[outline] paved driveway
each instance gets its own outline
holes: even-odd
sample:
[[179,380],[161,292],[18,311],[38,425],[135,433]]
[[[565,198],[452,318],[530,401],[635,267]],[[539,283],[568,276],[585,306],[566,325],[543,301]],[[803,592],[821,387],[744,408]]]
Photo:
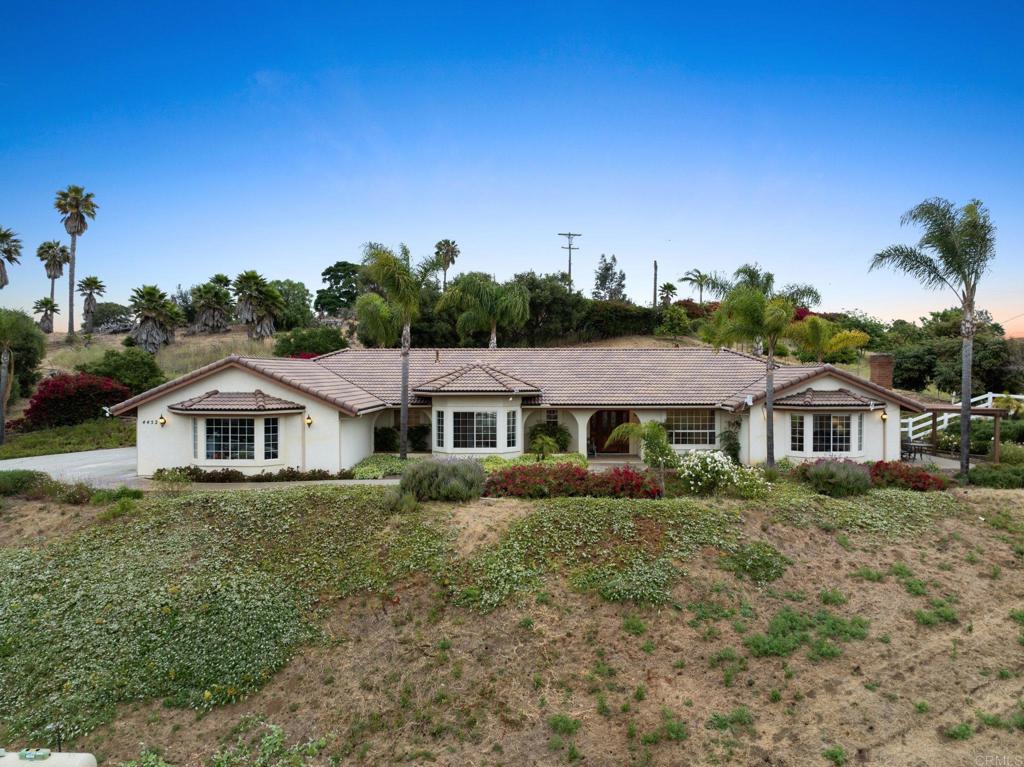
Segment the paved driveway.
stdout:
[[25,469],[42,471],[62,481],[83,481],[98,487],[114,487],[119,485],[142,486],[147,482],[136,474],[136,448],[129,447],[29,457],[16,459],[0,460],[0,470]]

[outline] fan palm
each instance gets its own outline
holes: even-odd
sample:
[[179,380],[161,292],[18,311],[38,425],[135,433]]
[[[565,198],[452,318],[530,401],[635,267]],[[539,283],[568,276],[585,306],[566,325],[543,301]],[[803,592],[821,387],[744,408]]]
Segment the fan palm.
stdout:
[[814,356],[817,363],[822,363],[825,357],[851,349],[860,349],[870,341],[868,334],[858,330],[841,330],[832,323],[819,316],[811,315],[800,321],[793,323],[787,335],[795,340],[803,352]]
[[14,231],[8,228],[0,227],[0,289],[9,284],[9,279],[7,269],[8,264],[19,264],[22,248],[21,242]]
[[444,239],[435,244],[435,257],[437,266],[442,272],[442,291],[445,291],[447,287],[447,272],[454,263],[460,254],[460,250],[456,242],[450,239]]
[[221,273],[217,273],[210,278],[209,283],[228,289],[231,289],[232,281],[228,275]]
[[194,286],[191,290],[192,301],[195,313],[194,333],[219,333],[228,331],[233,304],[231,294],[227,287],[219,282],[214,282],[212,278],[211,281],[201,285]]
[[247,325],[249,337],[258,340],[272,336],[275,331],[274,321],[284,313],[284,303],[280,292],[270,284],[264,277],[253,269],[239,274],[231,285],[236,301],[236,311],[239,321]]
[[664,282],[659,288],[659,299],[661,304],[666,305],[670,304],[677,293],[677,288],[675,284],[671,282]]
[[68,336],[74,336],[74,324],[75,273],[77,238],[88,229],[88,219],[94,219],[99,206],[95,202],[93,193],[86,192],[83,186],[70,185],[65,189],[57,192],[54,205],[56,210],[60,213],[62,222],[71,239],[68,267],[69,287],[68,322]]
[[83,313],[84,327],[86,332],[93,332],[93,319],[97,305],[97,297],[104,295],[106,290],[105,284],[96,276],[88,276],[78,281],[78,293],[84,298],[83,307]]
[[55,282],[63,276],[64,266],[70,262],[70,250],[57,240],[43,242],[37,249],[37,256],[43,264],[47,276],[51,281],[50,299],[55,301]]
[[892,245],[874,255],[869,270],[890,267],[915,277],[925,288],[935,290],[948,288],[954,292],[961,304],[962,369],[961,374],[961,473],[969,470],[970,416],[972,389],[973,340],[976,329],[976,294],[979,282],[995,257],[995,229],[987,209],[981,201],[974,199],[958,209],[953,202],[940,198],[930,198],[910,209],[901,219],[901,225],[919,225],[924,231],[917,245]]
[[461,335],[479,331],[489,331],[489,348],[497,349],[497,329],[499,325],[509,328],[520,328],[529,317],[529,295],[520,284],[512,282],[501,284],[494,281],[489,275],[473,272],[462,276],[453,283],[453,289],[442,296],[437,305],[437,312],[452,308],[461,312],[457,321],[457,327]]
[[129,304],[131,310],[138,323],[130,335],[137,345],[153,355],[163,346],[172,342],[174,337],[174,329],[183,319],[180,308],[164,292],[154,285],[143,285],[133,291]]
[[741,285],[728,293],[706,327],[709,339],[718,345],[727,345],[741,341],[760,341],[766,349],[766,371],[765,375],[766,391],[765,407],[767,424],[766,433],[766,462],[769,467],[774,467],[774,388],[775,352],[778,342],[789,330],[795,309],[793,302],[785,296],[768,297],[759,288],[748,285]]
[[[429,259],[414,269],[411,264],[409,248],[402,243],[398,253],[378,243],[368,243],[364,248],[363,268],[365,276],[376,288],[394,318],[394,325],[401,328],[401,364],[400,441],[400,457],[405,458],[408,450],[409,351],[411,344],[411,324],[419,314],[420,289],[438,267],[435,259]],[[364,309],[369,305],[364,300]]]
[[40,329],[43,333],[50,334],[53,332],[53,325],[54,315],[59,314],[59,308],[52,298],[45,297],[36,301],[33,306],[33,313],[41,316],[38,324]]

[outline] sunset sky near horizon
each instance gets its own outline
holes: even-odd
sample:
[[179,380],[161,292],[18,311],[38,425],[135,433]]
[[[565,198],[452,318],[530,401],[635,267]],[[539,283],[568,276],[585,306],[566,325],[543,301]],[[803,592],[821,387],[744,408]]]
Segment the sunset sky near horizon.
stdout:
[[[755,260],[785,282],[809,282],[821,289],[824,310],[858,309],[884,319],[911,319],[956,304],[952,293],[925,291],[909,276],[867,271],[871,256],[889,243],[917,241],[917,231],[899,226],[901,213],[927,197],[984,201],[998,229],[997,259],[977,298],[1016,337],[1024,334],[1024,7],[1014,3],[618,3],[182,3],[168,4],[39,2],[4,6],[0,74],[0,225],[16,230],[25,246],[0,305],[27,309],[50,288],[34,250],[44,239],[67,238],[52,205],[55,190],[75,182],[95,193],[100,212],[79,244],[78,276],[97,274],[108,286],[107,300],[126,302],[132,287],[154,282],[167,291],[254,267],[270,278],[298,278],[315,292],[323,268],[337,260],[357,260],[365,241],[406,242],[420,258],[441,238],[455,238],[463,251],[454,271],[482,270],[503,279],[525,270],[549,272],[565,268],[562,231],[582,232],[574,264],[575,284],[589,294],[599,254],[616,254],[634,301],[651,301],[653,259],[660,263],[659,281],[674,280],[691,268],[726,271]],[[56,292],[62,309],[68,299],[66,282]]]

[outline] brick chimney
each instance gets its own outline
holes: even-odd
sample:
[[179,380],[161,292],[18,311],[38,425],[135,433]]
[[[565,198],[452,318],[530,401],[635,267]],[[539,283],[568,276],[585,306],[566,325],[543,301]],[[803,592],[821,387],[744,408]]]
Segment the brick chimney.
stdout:
[[870,381],[889,390],[893,387],[893,380],[894,358],[892,354],[878,353],[874,353],[869,356]]

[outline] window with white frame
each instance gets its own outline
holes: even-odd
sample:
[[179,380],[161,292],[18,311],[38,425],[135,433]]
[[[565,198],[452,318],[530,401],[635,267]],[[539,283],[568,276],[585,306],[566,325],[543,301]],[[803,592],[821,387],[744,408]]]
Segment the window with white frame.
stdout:
[[804,438],[805,434],[804,417],[802,414],[791,414],[790,450],[794,452],[804,452]]
[[689,409],[685,410],[672,410],[668,411],[666,423],[667,432],[670,444],[677,445],[714,445],[716,441],[716,432],[715,411],[711,409]]
[[554,409],[546,409],[545,419],[547,424],[552,425],[557,425],[559,422],[559,417],[558,410]]
[[205,422],[206,460],[250,460],[255,458],[255,431],[253,418],[207,418]]
[[851,415],[835,415],[817,414],[813,416],[812,443],[813,452],[821,453],[851,452]]
[[514,449],[517,445],[517,412],[509,409],[506,413],[506,447]]
[[444,410],[437,410],[435,417],[435,444],[437,448],[444,448]]
[[198,437],[198,420],[194,415],[191,419],[192,435],[193,458],[198,460],[198,446],[199,442]]
[[457,449],[476,448],[497,448],[497,413],[493,411],[486,412],[466,411],[454,411],[453,416],[453,447]]
[[269,417],[264,419],[264,435],[263,456],[266,461],[279,458],[279,420],[275,417]]
[[863,452],[864,446],[864,414],[858,414],[858,425],[857,448],[858,452]]

